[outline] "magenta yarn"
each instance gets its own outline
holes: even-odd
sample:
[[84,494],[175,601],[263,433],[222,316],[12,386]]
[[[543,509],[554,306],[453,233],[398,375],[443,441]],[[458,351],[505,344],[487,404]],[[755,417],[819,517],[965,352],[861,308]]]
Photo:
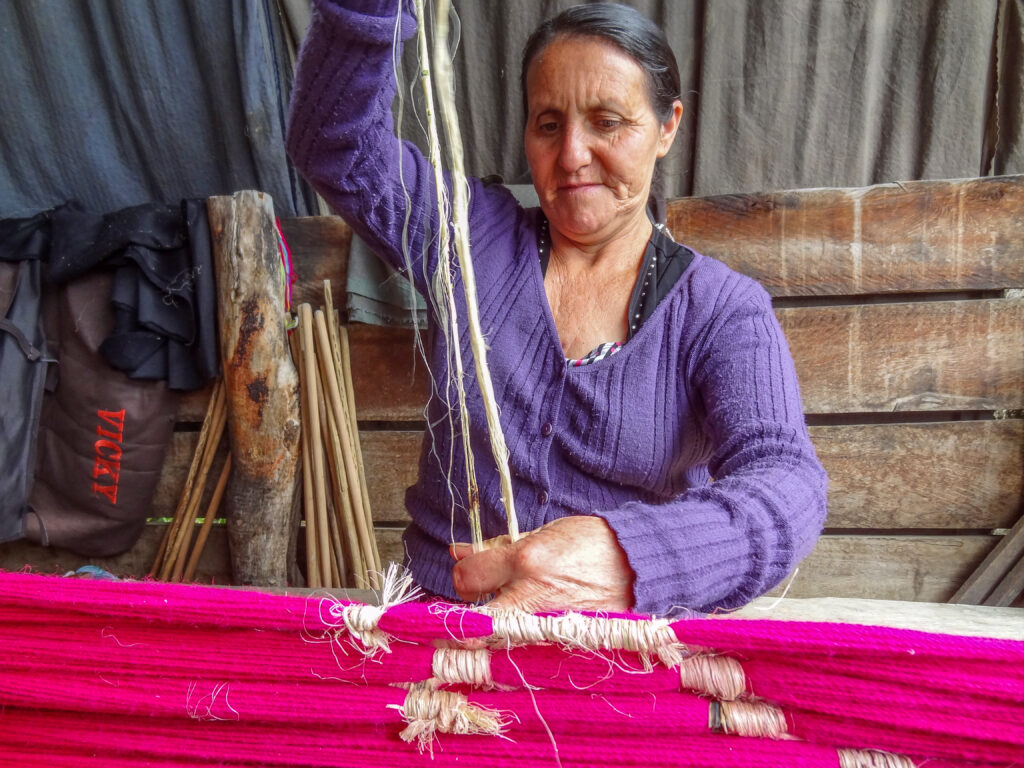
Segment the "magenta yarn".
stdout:
[[413,602],[387,608],[377,627],[389,635],[389,650],[367,651],[345,630],[339,601],[156,582],[115,583],[0,572],[0,767],[251,766],[475,765],[528,767],[557,765],[838,767],[838,748],[886,749],[906,754],[928,768],[960,768],[1024,764],[1024,643],[851,625],[711,618],[675,622],[671,628],[683,643],[733,656],[744,668],[748,691],[781,708],[796,740],[784,741],[714,732],[709,727],[710,699],[680,690],[679,670],[625,651],[567,649],[549,644],[494,649],[488,660],[495,691],[455,684],[472,705],[502,713],[508,723],[502,736],[438,733],[426,753],[401,739],[405,685],[431,678],[435,646],[488,637],[494,624],[489,616],[459,606]]

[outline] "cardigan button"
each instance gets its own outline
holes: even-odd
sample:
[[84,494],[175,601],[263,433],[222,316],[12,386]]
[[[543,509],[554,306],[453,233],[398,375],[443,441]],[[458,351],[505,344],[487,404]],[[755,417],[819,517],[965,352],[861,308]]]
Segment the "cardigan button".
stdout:
[[542,505],[548,503],[549,497],[547,490],[543,490],[538,493],[537,499],[539,504]]
[[552,433],[552,425],[550,422],[546,422],[541,426],[540,432],[542,436],[547,437]]

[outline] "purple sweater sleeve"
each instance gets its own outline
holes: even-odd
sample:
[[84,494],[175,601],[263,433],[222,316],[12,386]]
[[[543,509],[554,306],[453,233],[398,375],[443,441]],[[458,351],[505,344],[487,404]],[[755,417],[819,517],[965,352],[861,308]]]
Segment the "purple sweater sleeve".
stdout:
[[[313,7],[313,20],[300,54],[290,108],[286,148],[295,165],[324,198],[375,251],[400,272],[411,268],[411,276],[420,291],[424,290],[423,258],[432,231],[436,231],[436,198],[432,166],[413,145],[395,138],[391,107],[396,91],[392,54],[396,41],[409,39],[415,32],[415,20],[404,12],[399,20],[397,0],[348,0],[344,5],[326,0],[316,0]],[[407,264],[400,248],[405,238],[412,263]]]
[[635,590],[636,610],[646,613],[672,613],[672,607],[695,607],[703,611],[738,607],[776,586],[813,547],[825,520],[827,479],[807,435],[792,357],[765,290],[751,281],[740,279],[709,319],[681,373],[700,416],[702,431],[711,444],[711,483],[688,490],[666,504],[629,503],[612,511],[596,512],[612,526],[636,574]]

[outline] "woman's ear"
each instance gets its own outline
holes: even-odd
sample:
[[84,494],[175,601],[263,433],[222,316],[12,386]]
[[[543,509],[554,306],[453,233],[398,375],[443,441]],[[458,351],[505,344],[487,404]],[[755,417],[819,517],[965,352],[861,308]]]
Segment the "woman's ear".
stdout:
[[671,147],[680,124],[683,111],[683,106],[679,100],[675,100],[673,104],[672,112],[669,119],[661,125],[661,134],[659,140],[657,157],[662,158],[667,154]]

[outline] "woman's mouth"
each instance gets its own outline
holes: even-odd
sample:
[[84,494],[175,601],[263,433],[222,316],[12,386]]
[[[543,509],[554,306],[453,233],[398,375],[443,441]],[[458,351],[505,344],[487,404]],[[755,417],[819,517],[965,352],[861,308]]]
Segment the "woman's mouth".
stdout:
[[574,182],[563,184],[558,187],[558,191],[563,192],[575,192],[582,191],[599,187],[601,185],[595,182]]

